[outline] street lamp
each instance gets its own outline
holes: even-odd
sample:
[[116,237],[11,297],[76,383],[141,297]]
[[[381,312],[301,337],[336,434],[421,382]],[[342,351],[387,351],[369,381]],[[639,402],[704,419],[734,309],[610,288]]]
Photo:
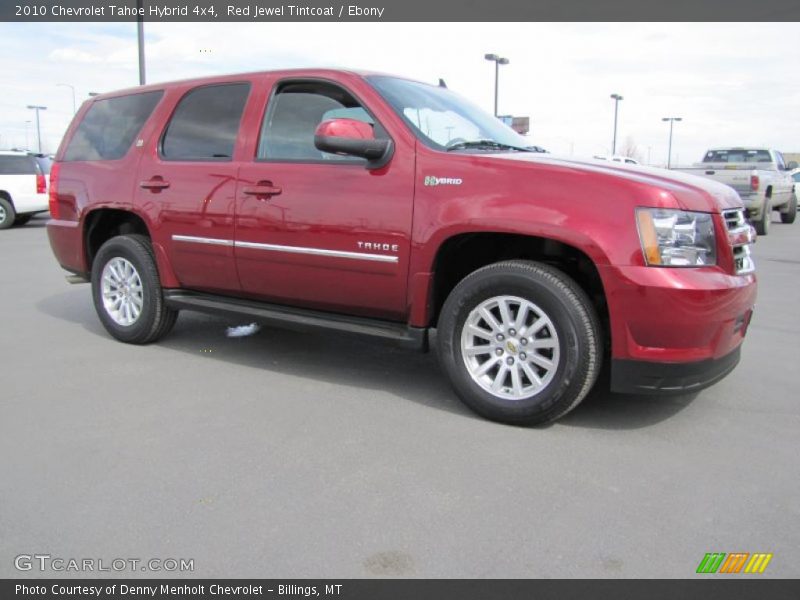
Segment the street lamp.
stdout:
[[494,114],[496,118],[498,115],[498,94],[499,72],[499,65],[506,65],[510,62],[508,58],[503,58],[496,54],[485,54],[485,59],[495,63],[495,77],[494,100]]
[[663,123],[668,121],[670,123],[670,127],[668,156],[668,160],[667,169],[671,168],[671,154],[673,134],[673,128],[674,122],[678,122],[682,121],[682,117],[666,117],[662,118]]
[[58,83],[57,86],[67,87],[71,89],[72,95],[72,100],[73,114],[77,113],[76,112],[76,104],[75,89],[73,85],[62,83]]
[[38,148],[38,153],[42,153],[41,135],[40,128],[40,121],[39,112],[48,108],[46,106],[32,105],[28,105],[27,108],[35,111],[36,115],[36,125]]
[[618,107],[619,101],[623,100],[623,96],[615,93],[610,95],[610,98],[615,101],[614,118],[614,124],[612,146],[612,156],[616,154],[617,125],[618,119]]

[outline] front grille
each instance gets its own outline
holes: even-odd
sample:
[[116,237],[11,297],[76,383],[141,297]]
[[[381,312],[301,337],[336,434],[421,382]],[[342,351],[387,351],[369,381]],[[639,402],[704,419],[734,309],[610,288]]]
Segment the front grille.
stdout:
[[737,229],[746,223],[743,209],[737,209],[724,210],[722,214],[725,220],[726,226],[729,231]]
[[733,250],[734,266],[735,273],[740,274],[752,273],[755,269],[755,265],[751,255],[750,245],[754,237],[752,228],[745,218],[744,209],[738,208],[723,211],[723,215],[728,233],[728,238]]

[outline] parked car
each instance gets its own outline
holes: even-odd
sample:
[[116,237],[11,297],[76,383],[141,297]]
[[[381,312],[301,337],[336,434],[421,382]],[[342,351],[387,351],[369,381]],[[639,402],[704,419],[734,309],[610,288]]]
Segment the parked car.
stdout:
[[747,208],[749,218],[754,224],[759,235],[768,235],[773,210],[779,210],[782,223],[791,223],[795,221],[797,210],[797,197],[794,190],[794,183],[790,171],[798,166],[794,161],[786,165],[781,153],[771,149],[751,147],[735,147],[731,148],[714,148],[707,151],[702,161],[689,168],[682,168],[677,170],[714,180],[728,185],[737,191]]
[[594,158],[601,160],[607,160],[620,163],[637,165],[641,164],[638,161],[630,157],[619,155],[606,156],[602,155],[595,155]]
[[744,221],[742,201],[730,187],[679,174],[633,170],[617,164],[560,159],[525,148],[525,139],[451,90],[391,76],[335,70],[296,70],[227,76],[144,86],[94,97],[82,106],[63,139],[51,172],[49,238],[56,257],[72,281],[89,281],[99,319],[111,336],[134,345],[154,342],[169,332],[181,310],[197,310],[296,329],[323,328],[337,335],[360,335],[426,351],[430,329],[436,329],[439,360],[459,397],[480,415],[506,423],[539,423],[559,418],[577,405],[593,386],[603,363],[609,365],[612,390],[637,393],[692,393],[718,381],[736,366],[753,309],[757,285],[750,253],[752,230]]
[[51,161],[46,157],[25,152],[17,151],[0,151],[0,230],[27,223],[34,214],[48,211],[47,175]]

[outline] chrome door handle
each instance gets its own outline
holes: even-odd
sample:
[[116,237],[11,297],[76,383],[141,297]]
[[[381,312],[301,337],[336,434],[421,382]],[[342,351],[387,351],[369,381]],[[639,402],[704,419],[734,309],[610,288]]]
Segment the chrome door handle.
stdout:
[[254,186],[246,187],[242,190],[244,194],[258,197],[269,198],[282,193],[282,188],[273,185],[272,182],[266,181],[261,181]]

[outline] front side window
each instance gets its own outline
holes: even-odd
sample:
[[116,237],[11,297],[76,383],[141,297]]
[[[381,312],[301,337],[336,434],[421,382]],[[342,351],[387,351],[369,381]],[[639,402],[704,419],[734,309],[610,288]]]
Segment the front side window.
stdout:
[[249,83],[236,83],[195,88],[184,95],[174,111],[163,137],[160,152],[162,157],[169,160],[211,160],[218,161],[231,160],[239,129],[240,123],[250,88]]
[[313,81],[300,81],[281,84],[271,99],[264,118],[258,146],[257,158],[269,160],[326,161],[364,163],[365,159],[321,152],[314,146],[314,134],[319,124],[326,120],[337,118],[348,118],[362,121],[372,126],[375,139],[384,139],[388,136],[385,131],[350,93],[338,86],[327,82]]
[[163,95],[162,90],[107,99],[97,100],[93,102],[66,148],[63,161],[88,161],[120,159],[127,153],[135,138]]
[[446,88],[393,77],[381,76],[371,76],[367,79],[424,143],[438,150],[480,151],[485,150],[520,150],[531,151],[526,140],[498,119]]

